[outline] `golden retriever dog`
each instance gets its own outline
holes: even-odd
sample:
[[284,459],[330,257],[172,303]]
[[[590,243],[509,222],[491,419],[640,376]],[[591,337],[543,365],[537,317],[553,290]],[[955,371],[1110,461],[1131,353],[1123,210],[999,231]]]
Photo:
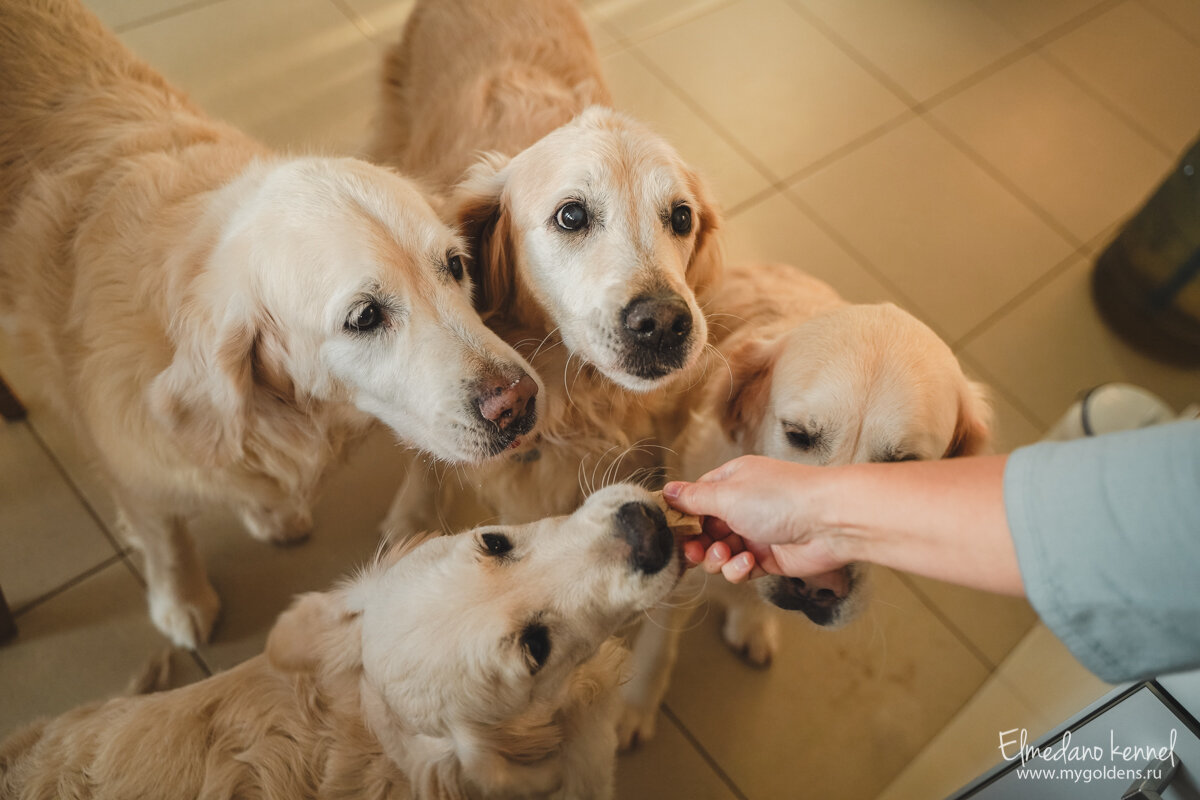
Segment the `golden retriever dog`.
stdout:
[[[470,241],[477,307],[490,327],[525,353],[546,382],[541,438],[529,438],[508,458],[445,481],[472,485],[501,520],[514,521],[563,511],[579,503],[587,480],[607,458],[608,479],[626,477],[660,462],[650,451],[630,452],[630,446],[654,435],[650,411],[667,400],[663,387],[700,361],[708,333],[700,302],[719,270],[718,214],[701,179],[662,138],[613,108],[586,25],[574,0],[423,0],[417,3],[399,42],[387,55],[375,157],[411,173],[448,198],[448,214]],[[429,476],[417,470],[397,499],[387,527],[397,531],[439,524],[427,502]]]
[[93,445],[116,500],[125,534],[144,556],[151,612],[156,625],[178,645],[193,648],[208,637],[219,606],[183,520],[203,502],[233,506],[255,537],[280,543],[306,535],[317,481],[344,441],[378,417],[406,442],[448,460],[475,461],[498,455],[534,426],[537,384],[527,363],[483,325],[471,304],[471,276],[464,271],[465,246],[412,185],[388,170],[350,159],[283,158],[202,113],[141,61],[74,0],[13,0],[0,6],[0,315],[49,396]]
[[382,554],[376,563],[333,592],[304,594],[274,625],[264,654],[209,679],[171,692],[100,702],[36,724],[0,744],[0,798],[170,798],[203,797],[322,798],[605,798],[612,797],[619,673],[626,654],[612,634],[628,619],[662,600],[675,586],[683,567],[676,542],[651,494],[634,485],[614,485],[592,495],[574,514],[515,527],[491,526],[456,535],[412,538]]
[[[713,370],[706,384],[693,392],[683,428],[676,439],[672,477],[693,480],[735,457],[751,454],[814,465],[937,459],[979,454],[989,447],[991,413],[981,386],[966,379],[951,349],[927,326],[892,304],[858,305],[845,303],[832,288],[788,265],[770,264],[732,267],[711,312],[729,330],[717,347],[729,369]],[[799,611],[820,627],[845,625],[865,604],[866,569],[859,564],[807,580],[770,576],[736,586],[716,577],[703,586],[698,576],[685,582],[675,606],[655,611],[638,635],[633,654],[634,678],[623,690],[627,704],[620,728],[621,745],[627,748],[653,735],[655,717],[677,655],[678,637],[692,608],[682,600],[706,594],[726,608],[723,636],[729,646],[755,665],[767,666],[778,645],[778,618],[759,596],[784,609]]]

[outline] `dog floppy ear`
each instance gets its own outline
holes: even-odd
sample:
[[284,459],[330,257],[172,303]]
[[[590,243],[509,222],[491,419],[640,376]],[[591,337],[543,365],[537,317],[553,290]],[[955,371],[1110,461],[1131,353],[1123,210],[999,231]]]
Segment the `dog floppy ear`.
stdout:
[[964,379],[959,395],[958,415],[954,432],[950,444],[944,457],[949,458],[984,454],[990,451],[992,435],[992,410],[986,394],[986,389],[982,384]]
[[698,223],[692,256],[687,267],[687,282],[692,288],[698,300],[703,303],[719,281],[723,272],[724,260],[719,232],[721,224],[719,209],[706,184],[697,173],[687,170],[688,185],[700,208],[695,210]]
[[716,398],[720,412],[722,426],[730,440],[737,441],[749,431],[757,427],[762,420],[770,393],[770,377],[777,354],[780,348],[780,340],[750,339],[740,344],[725,355],[731,372],[731,383],[727,396]]
[[226,464],[240,457],[249,414],[251,392],[253,387],[252,368],[256,331],[248,314],[241,313],[236,304],[225,309],[221,318],[213,319],[203,309],[193,308],[182,311],[172,325],[176,349],[170,365],[151,381],[148,391],[149,411],[181,444],[203,463],[211,465]]
[[361,663],[361,646],[359,613],[348,608],[342,592],[304,593],[279,618],[269,633],[265,651],[269,661],[275,668],[287,672],[315,672],[320,666],[337,672],[352,668]]
[[475,308],[484,316],[509,307],[515,298],[515,265],[513,254],[511,215],[505,207],[504,192],[507,176],[508,157],[498,154],[487,154],[470,168],[462,182],[455,188],[450,203],[451,215],[470,248],[470,271],[475,291]]

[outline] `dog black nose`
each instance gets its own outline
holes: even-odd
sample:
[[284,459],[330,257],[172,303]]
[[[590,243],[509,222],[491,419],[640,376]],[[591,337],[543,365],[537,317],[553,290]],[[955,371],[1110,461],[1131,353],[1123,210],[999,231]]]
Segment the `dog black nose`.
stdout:
[[839,613],[842,604],[851,594],[855,586],[854,571],[848,567],[808,579],[776,576],[769,576],[759,588],[769,602],[785,610],[798,611],[804,614],[815,624],[823,626],[839,623]]
[[516,381],[506,377],[492,376],[485,379],[479,384],[477,404],[481,417],[492,423],[500,430],[530,426],[536,413],[536,397],[538,390],[537,382],[523,371]]
[[630,563],[636,570],[650,575],[658,573],[669,563],[674,549],[674,538],[660,509],[644,502],[627,502],[616,511],[616,524],[619,535],[631,546]]
[[642,349],[657,353],[668,353],[678,349],[686,342],[692,329],[692,315],[687,303],[675,293],[665,292],[634,298],[623,310],[624,337],[628,343]]

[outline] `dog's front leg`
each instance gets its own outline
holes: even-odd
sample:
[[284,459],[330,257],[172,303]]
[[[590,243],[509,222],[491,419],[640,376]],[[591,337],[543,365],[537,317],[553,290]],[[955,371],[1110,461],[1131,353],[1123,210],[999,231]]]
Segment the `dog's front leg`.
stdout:
[[729,648],[755,667],[769,667],[779,647],[779,611],[764,601],[751,583],[731,584],[721,579],[712,582],[709,590],[714,598],[726,608],[722,635]]
[[406,473],[381,526],[381,534],[385,541],[407,537],[419,532],[440,530],[442,526],[438,518],[438,502],[440,491],[433,469],[420,455],[412,454],[407,458]]
[[128,541],[143,555],[151,618],[157,627],[178,646],[193,650],[208,640],[219,611],[219,598],[210,583],[194,542],[187,530],[185,521],[181,516],[152,511],[132,497],[117,497],[120,527]]
[[655,732],[657,714],[669,684],[671,673],[677,658],[680,635],[694,607],[688,602],[699,590],[693,573],[669,599],[669,604],[649,610],[634,643],[630,662],[632,677],[621,688],[624,706],[618,725],[617,733],[620,750],[628,750],[652,738]]

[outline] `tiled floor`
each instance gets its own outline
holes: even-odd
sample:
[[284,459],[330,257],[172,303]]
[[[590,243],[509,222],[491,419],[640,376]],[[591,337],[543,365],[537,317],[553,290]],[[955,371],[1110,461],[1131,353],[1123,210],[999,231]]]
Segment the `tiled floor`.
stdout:
[[[1036,439],[1083,388],[1112,379],[1141,383],[1179,407],[1200,398],[1200,374],[1157,366],[1128,349],[1101,326],[1087,296],[1088,265],[1120,220],[1137,206],[1200,127],[1200,3],[1181,0],[588,0],[584,3],[619,105],[656,125],[712,180],[727,212],[727,248],[730,258],[787,260],[830,281],[852,300],[894,300],[921,316],[954,345],[970,371],[993,387],[1003,450]],[[751,671],[724,651],[713,614],[690,631],[655,741],[619,763],[620,798],[872,798],[885,790],[888,800],[936,797],[983,769],[999,726],[1047,727],[1105,688],[1086,679],[1023,603],[882,571],[871,613],[845,631],[823,634],[789,619],[782,653],[770,671]],[[137,564],[115,544],[110,504],[64,424],[35,402],[28,422],[0,426],[0,583],[18,614],[21,637],[0,650],[0,736],[31,717],[116,692],[164,642],[147,622]],[[357,153],[367,139],[381,47],[396,37],[412,0],[91,0],[92,7],[134,48],[211,110],[279,147]],[[369,441],[334,477],[317,512],[317,534],[302,547],[280,550],[253,542],[222,514],[203,516],[194,527],[226,609],[213,643],[181,667],[182,680],[234,664],[258,650],[271,622],[294,592],[326,586],[368,555],[398,472],[395,447],[383,436]],[[0,342],[0,371],[27,396],[31,385]]]

